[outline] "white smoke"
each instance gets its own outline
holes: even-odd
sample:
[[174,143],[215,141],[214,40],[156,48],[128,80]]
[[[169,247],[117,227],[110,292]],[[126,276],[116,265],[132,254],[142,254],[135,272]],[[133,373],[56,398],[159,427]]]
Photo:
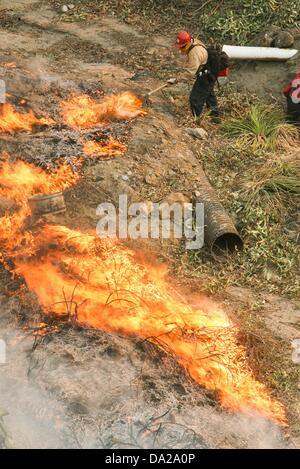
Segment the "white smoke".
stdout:
[[64,406],[53,396],[36,384],[28,375],[28,370],[31,365],[29,357],[32,346],[32,337],[28,337],[22,332],[13,329],[7,330],[1,328],[1,336],[5,339],[7,349],[6,364],[0,365],[0,408],[6,415],[2,417],[3,425],[11,446],[15,448],[54,448],[77,447],[69,427],[71,423],[65,413]]
[[54,85],[62,90],[73,92],[79,92],[79,89],[77,85],[74,81],[70,80],[63,79],[62,76],[52,72],[49,69],[49,62],[45,57],[37,56],[31,60],[27,67],[30,72],[32,72],[35,78],[40,80],[41,83],[45,86],[49,86]]
[[[7,345],[7,364],[0,366],[0,407],[9,414],[3,418],[4,425],[12,440],[12,445],[17,448],[101,448],[105,447],[122,448],[135,447],[152,448],[285,448],[287,444],[279,427],[258,415],[231,414],[223,410],[217,405],[208,405],[206,394],[196,385],[187,381],[179,367],[168,357],[162,357],[153,345],[141,351],[132,340],[98,332],[90,333],[71,329],[65,334],[58,334],[51,340],[47,340],[33,351],[33,338],[11,324],[1,328],[1,334]],[[6,319],[2,315],[1,326]]]

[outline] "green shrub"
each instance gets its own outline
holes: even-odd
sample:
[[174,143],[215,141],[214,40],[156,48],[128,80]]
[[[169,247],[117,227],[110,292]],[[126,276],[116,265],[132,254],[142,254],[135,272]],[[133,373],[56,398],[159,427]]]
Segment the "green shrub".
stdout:
[[296,28],[300,27],[300,9],[299,0],[234,0],[225,2],[220,7],[220,2],[209,3],[202,13],[201,18],[202,29],[222,42],[226,41],[242,45],[247,44],[252,37],[269,25],[275,25],[284,28]]

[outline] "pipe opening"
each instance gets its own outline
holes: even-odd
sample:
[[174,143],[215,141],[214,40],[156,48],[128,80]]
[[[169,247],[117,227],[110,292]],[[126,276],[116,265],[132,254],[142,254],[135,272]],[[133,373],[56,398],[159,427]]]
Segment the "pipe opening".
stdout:
[[212,246],[212,250],[215,254],[220,255],[224,255],[224,253],[232,253],[236,251],[239,251],[243,249],[243,242],[239,235],[234,233],[225,233],[218,237],[217,237]]

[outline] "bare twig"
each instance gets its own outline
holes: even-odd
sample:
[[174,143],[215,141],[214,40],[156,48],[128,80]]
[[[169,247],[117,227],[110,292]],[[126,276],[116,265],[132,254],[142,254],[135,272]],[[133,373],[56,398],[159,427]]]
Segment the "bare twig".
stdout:
[[204,2],[204,4],[202,4],[199,8],[195,10],[193,14],[191,16],[192,18],[209,4],[214,0],[206,0],[208,1]]

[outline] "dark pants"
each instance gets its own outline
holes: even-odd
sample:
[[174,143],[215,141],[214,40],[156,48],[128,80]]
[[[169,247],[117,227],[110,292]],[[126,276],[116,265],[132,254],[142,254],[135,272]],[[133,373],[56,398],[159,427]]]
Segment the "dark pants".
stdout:
[[289,123],[300,125],[300,103],[294,103],[291,98],[292,97],[288,96],[287,101],[287,119]]
[[200,77],[198,76],[193,86],[190,96],[190,105],[192,113],[195,117],[199,117],[203,111],[205,104],[211,109],[211,115],[215,117],[219,117],[220,113],[218,107],[217,99],[214,90],[216,80],[203,76]]

